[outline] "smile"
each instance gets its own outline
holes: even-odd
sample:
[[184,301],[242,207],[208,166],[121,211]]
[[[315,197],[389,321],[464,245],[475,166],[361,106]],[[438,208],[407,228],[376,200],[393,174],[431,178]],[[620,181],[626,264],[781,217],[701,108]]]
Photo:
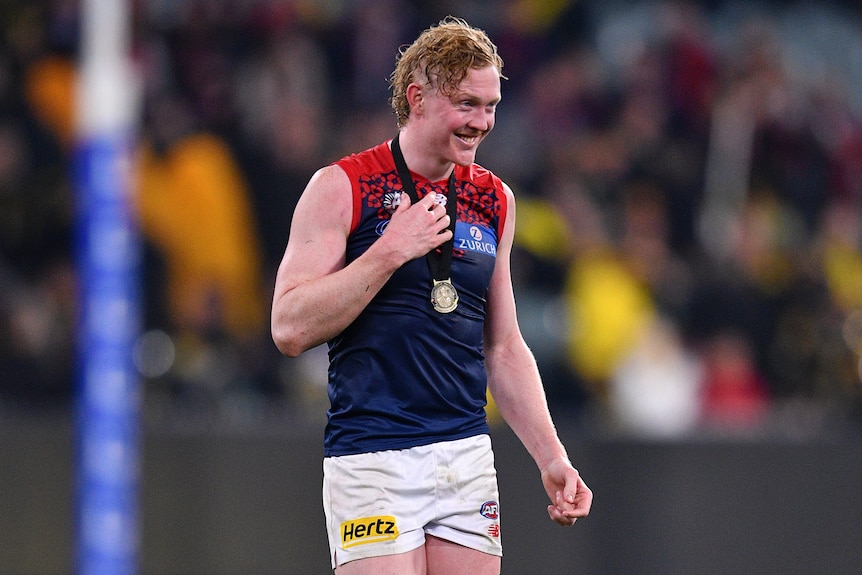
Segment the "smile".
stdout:
[[469,145],[473,145],[479,140],[479,136],[477,135],[468,136],[464,135],[456,134],[457,138]]

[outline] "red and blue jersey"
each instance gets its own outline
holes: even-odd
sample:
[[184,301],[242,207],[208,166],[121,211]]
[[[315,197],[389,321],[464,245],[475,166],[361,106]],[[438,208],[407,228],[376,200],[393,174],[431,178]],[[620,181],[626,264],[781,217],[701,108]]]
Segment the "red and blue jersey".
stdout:
[[[489,171],[475,164],[468,167],[455,166],[455,186],[458,200],[451,277],[460,297],[456,310],[445,315],[434,310],[430,298],[433,279],[426,258],[414,259],[398,269],[355,321],[329,342],[329,408],[323,454],[330,456],[407,448],[442,441],[453,440],[489,432],[486,416],[486,377],[483,349],[483,333],[487,292],[495,265],[498,240],[505,220],[507,206],[502,181]],[[346,260],[348,264],[367,250],[384,232],[403,190],[388,143],[384,143],[336,162],[351,178],[354,208],[351,231],[347,241]],[[448,180],[434,182],[412,174],[419,198],[431,192],[447,195]]]

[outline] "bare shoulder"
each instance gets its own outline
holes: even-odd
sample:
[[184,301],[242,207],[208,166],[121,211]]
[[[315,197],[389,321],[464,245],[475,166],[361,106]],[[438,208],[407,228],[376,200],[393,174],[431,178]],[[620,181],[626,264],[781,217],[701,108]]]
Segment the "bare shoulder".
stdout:
[[311,205],[308,207],[319,207],[330,214],[335,210],[339,211],[343,210],[352,211],[352,197],[351,184],[347,174],[342,168],[336,165],[329,165],[317,170],[309,181],[300,199],[300,204]]
[[310,180],[309,187],[313,186],[318,187],[345,187],[349,188],[350,184],[347,174],[338,164],[331,164],[321,168],[316,171]]
[[309,181],[296,207],[291,225],[290,244],[299,241],[304,243],[315,238],[319,234],[342,233],[346,236],[350,226],[353,212],[353,200],[350,180],[344,170],[336,165],[330,165],[316,171]]
[[301,281],[327,274],[343,266],[347,238],[352,220],[353,204],[351,185],[348,175],[338,165],[329,165],[318,170],[310,179],[295,209],[286,250],[279,271],[279,279],[292,286]]

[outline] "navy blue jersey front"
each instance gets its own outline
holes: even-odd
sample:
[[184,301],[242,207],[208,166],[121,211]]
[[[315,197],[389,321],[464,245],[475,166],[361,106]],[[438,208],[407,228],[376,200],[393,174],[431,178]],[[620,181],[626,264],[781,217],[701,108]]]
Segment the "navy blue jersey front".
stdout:
[[[323,454],[333,456],[404,448],[457,439],[489,432],[485,411],[487,385],[483,351],[483,336],[487,291],[494,268],[498,238],[502,230],[507,208],[501,180],[489,171],[475,164],[455,169],[457,211],[451,277],[459,296],[458,307],[451,313],[438,313],[431,303],[432,276],[426,258],[415,259],[400,267],[354,322],[329,342],[329,410]],[[346,251],[347,264],[361,256],[385,231],[403,189],[387,142],[336,162],[351,179],[354,206],[352,223]],[[443,201],[448,191],[447,180],[433,182],[412,174],[419,198],[433,192]]]

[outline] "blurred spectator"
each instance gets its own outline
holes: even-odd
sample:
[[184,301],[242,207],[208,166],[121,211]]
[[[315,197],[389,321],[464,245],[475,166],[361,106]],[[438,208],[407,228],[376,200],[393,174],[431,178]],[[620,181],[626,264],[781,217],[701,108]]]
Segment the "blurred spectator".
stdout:
[[606,384],[621,361],[631,350],[643,332],[656,316],[655,304],[648,289],[613,251],[604,249],[582,254],[573,265],[567,281],[566,297],[570,312],[571,337],[569,341],[570,358],[577,372],[583,376],[593,394],[602,399],[607,396]]
[[158,326],[178,336],[178,363],[175,375],[191,390],[205,390],[216,397],[238,381],[244,381],[243,369],[253,370],[254,364],[245,362],[255,355],[249,346],[259,346],[265,314],[261,259],[249,191],[229,148],[216,136],[197,130],[188,108],[177,98],[166,97],[152,103],[149,137],[143,140],[137,158],[136,200],[143,236],[156,249],[157,259],[164,264],[164,310],[150,310],[150,321],[159,317],[166,323]]
[[731,331],[725,331],[716,334],[709,339],[703,352],[704,369],[702,419],[704,424],[713,429],[750,431],[758,428],[764,424],[770,404],[769,392],[765,381],[760,374],[750,346],[745,337]]
[[7,403],[30,410],[37,410],[66,405],[71,398],[74,371],[76,306],[75,273],[68,261],[58,260],[44,267],[35,279],[16,277],[0,263],[0,407]]
[[637,340],[617,364],[609,379],[609,402],[610,420],[615,429],[645,437],[668,439],[679,438],[695,430],[701,421],[701,405],[703,368],[696,355],[685,347],[672,323],[656,317],[639,334]]
[[328,116],[329,68],[322,46],[300,23],[289,19],[280,29],[269,21],[259,46],[238,61],[234,91],[238,109],[240,144],[236,146],[237,158],[249,183],[254,212],[262,244],[265,278],[273,278],[287,242],[293,210],[306,183],[317,168],[329,142],[332,122]]
[[76,307],[76,279],[72,263],[71,230],[73,213],[68,172],[61,140],[56,129],[69,136],[72,116],[67,106],[64,78],[69,72],[68,58],[48,56],[45,44],[48,34],[39,6],[4,6],[4,33],[0,40],[0,409],[7,404],[34,409],[67,404],[73,390]]
[[151,121],[152,137],[144,141],[137,159],[138,181],[136,192],[142,231],[164,257],[167,270],[168,310],[172,323],[180,329],[217,330],[241,338],[257,332],[263,317],[261,274],[258,246],[247,188],[228,147],[215,136],[193,130],[193,119],[179,100],[167,98],[154,103]]
[[74,61],[62,55],[48,55],[33,62],[28,71],[24,87],[27,99],[39,120],[54,133],[64,150],[70,152],[75,136],[75,89],[76,73]]
[[[836,413],[862,413],[861,337],[856,337],[862,305],[862,74],[854,58],[862,49],[859,6],[835,2],[816,4],[703,2],[693,0],[596,2],[513,0],[434,2],[266,0],[135,2],[134,59],[143,81],[138,200],[146,250],[147,329],[140,349],[161,350],[165,373],[146,367],[149,394],[157,404],[165,387],[218,403],[224,394],[272,392],[298,403],[320,397],[320,381],[307,384],[304,367],[276,355],[266,332],[268,285],[282,256],[296,201],[315,168],[350,151],[394,134],[387,88],[393,46],[451,12],[490,30],[507,65],[497,127],[487,142],[487,167],[507,177],[520,198],[513,271],[522,323],[559,407],[577,413],[591,403],[609,408],[622,430],[671,436],[692,430],[692,404],[699,397],[705,420],[749,431],[792,402],[791,418],[829,406]],[[69,161],[74,148],[74,59],[79,30],[76,2],[4,2],[0,59],[0,392],[6,398],[67,398],[73,382],[75,283],[71,244],[74,200]],[[648,422],[676,404],[678,419],[663,431]]]

